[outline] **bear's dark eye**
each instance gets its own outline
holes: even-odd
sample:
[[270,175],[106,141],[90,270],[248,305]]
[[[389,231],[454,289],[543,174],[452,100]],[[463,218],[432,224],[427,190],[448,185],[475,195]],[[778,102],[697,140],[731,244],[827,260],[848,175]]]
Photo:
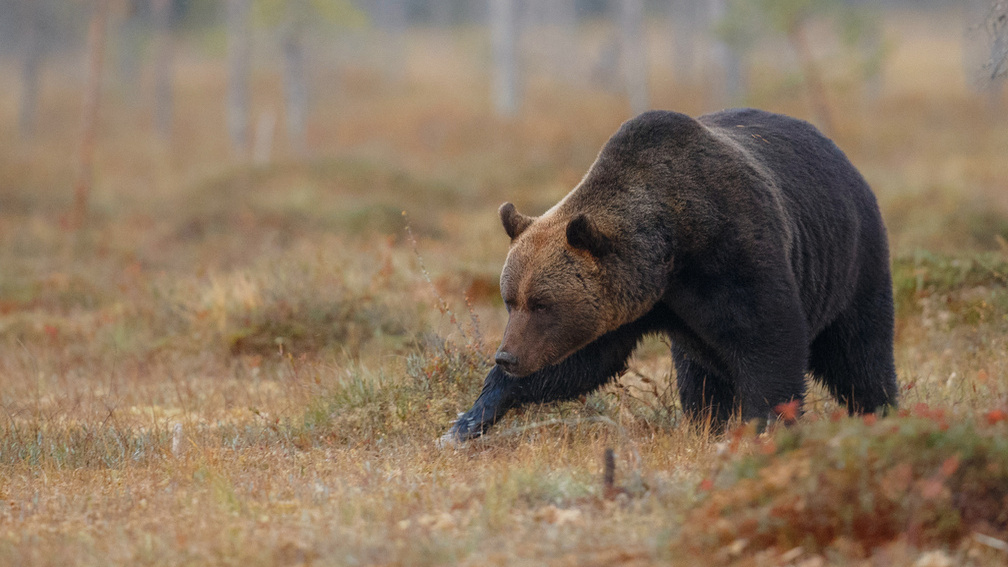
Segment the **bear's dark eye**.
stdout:
[[545,311],[549,307],[548,304],[540,300],[530,300],[528,303],[528,310],[533,313]]

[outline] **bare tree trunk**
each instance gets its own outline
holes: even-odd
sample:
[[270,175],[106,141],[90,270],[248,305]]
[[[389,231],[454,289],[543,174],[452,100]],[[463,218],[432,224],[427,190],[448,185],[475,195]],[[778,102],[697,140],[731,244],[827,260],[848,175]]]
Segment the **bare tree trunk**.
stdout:
[[862,46],[865,58],[869,61],[865,67],[865,94],[870,101],[876,102],[880,99],[884,89],[884,64],[885,40],[882,26],[870,27]]
[[554,39],[550,49],[557,75],[569,83],[575,82],[579,75],[577,51],[577,18],[574,0],[547,0],[545,4],[546,20],[550,30],[549,36]]
[[1001,95],[1003,84],[1008,74],[1008,1],[1002,0],[994,0],[991,5],[984,27],[991,40],[991,47],[989,63],[989,84],[987,85],[988,103],[992,111],[997,112]]
[[[715,62],[715,66],[722,71],[722,80],[718,82],[721,88],[721,95],[729,105],[738,103],[744,96],[745,86],[744,69],[740,55],[736,48],[721,38],[715,37],[713,47],[711,51]],[[707,4],[707,26],[712,29],[725,15],[727,11],[727,0],[710,0]]]
[[41,64],[43,46],[41,30],[41,20],[36,0],[22,0],[22,14],[27,35],[22,70],[22,87],[19,114],[19,130],[23,138],[28,139],[33,138],[35,127],[37,103],[39,92],[39,72]]
[[695,78],[696,59],[695,54],[697,50],[695,39],[695,33],[700,27],[698,12],[699,3],[695,0],[670,0],[667,5],[672,38],[672,57],[674,78],[677,83],[684,84],[693,83]]
[[572,33],[577,24],[577,15],[575,5],[575,0],[548,0],[546,4],[547,16],[550,23],[557,26],[562,30],[568,33]]
[[[991,71],[989,84],[987,88],[988,100],[988,105],[993,112],[997,112],[1005,78],[1006,69],[1008,69],[1008,38],[1004,35],[1000,35],[996,37],[992,46]],[[1000,59],[995,58],[999,55]]]
[[258,117],[256,122],[254,138],[252,149],[252,160],[255,165],[264,165],[269,163],[272,155],[274,130],[276,121],[276,116],[272,108],[263,111]]
[[166,140],[170,138],[171,134],[173,115],[173,78],[174,36],[172,27],[172,0],[151,0],[152,13],[157,36],[155,63],[155,122],[156,130],[160,138]]
[[1005,79],[1008,75],[1008,0],[992,0],[990,9],[984,23],[985,31],[991,39],[991,46],[990,59],[988,65],[990,72],[990,81],[994,82]]
[[385,37],[385,44],[382,51],[387,54],[386,68],[389,80],[396,83],[402,83],[406,73],[406,53],[405,34],[407,23],[405,0],[379,0],[377,4],[377,22]]
[[731,104],[743,100],[745,92],[742,61],[738,52],[734,47],[726,46],[722,55],[722,61],[724,76],[724,90],[726,98]]
[[820,72],[805,36],[803,22],[799,21],[788,32],[788,37],[800,60],[813,109],[818,119],[820,128],[827,134],[834,132],[831,107],[826,93],[826,89]]
[[447,28],[451,26],[453,22],[453,8],[451,0],[430,0],[430,6],[429,11],[432,22],[436,25]]
[[302,157],[305,153],[305,138],[307,115],[308,99],[304,50],[303,41],[303,26],[298,22],[293,22],[285,35],[282,46],[284,66],[284,85],[286,117],[286,124],[290,146],[295,155]]
[[238,156],[246,156],[249,151],[249,88],[251,64],[250,14],[251,0],[227,0],[228,68],[227,109],[227,122],[233,153]]
[[646,37],[644,22],[644,0],[620,0],[620,11],[621,48],[625,77],[625,86],[632,113],[636,115],[646,111],[650,106],[649,102],[647,72]]
[[[533,29],[539,24],[545,22],[546,18],[546,3],[548,0],[529,1],[517,0],[516,4],[516,8],[518,16],[518,28],[521,30],[528,30]],[[522,51],[521,45],[518,52]]]
[[516,114],[519,106],[519,80],[517,64],[518,19],[517,0],[490,0],[491,37],[492,41],[494,74],[493,95],[495,110],[499,116],[512,117]]
[[127,0],[126,5],[126,11],[117,31],[116,64],[118,74],[117,83],[125,92],[127,100],[130,104],[136,104],[140,98],[139,91],[140,62],[147,31],[147,24],[140,8],[140,0]]
[[82,124],[82,133],[78,156],[78,168],[74,191],[75,201],[73,225],[77,227],[83,226],[87,216],[88,202],[91,190],[93,170],[93,160],[97,129],[103,61],[106,36],[106,27],[108,16],[109,0],[96,0],[93,6],[88,35],[88,81],[83,95]]

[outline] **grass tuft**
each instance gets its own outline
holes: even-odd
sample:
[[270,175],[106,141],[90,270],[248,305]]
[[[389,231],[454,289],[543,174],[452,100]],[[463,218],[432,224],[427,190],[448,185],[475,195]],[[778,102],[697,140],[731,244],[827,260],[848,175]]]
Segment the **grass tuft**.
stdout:
[[347,298],[337,302],[321,302],[309,297],[297,297],[290,301],[282,299],[265,306],[230,316],[224,338],[231,355],[269,355],[278,351],[298,354],[316,353],[327,347],[338,347],[352,353],[357,352],[362,345],[377,335],[401,336],[406,332],[397,319],[393,318],[383,306],[356,298]]
[[297,435],[335,444],[383,442],[387,439],[400,440],[423,433],[431,441],[451,422],[459,408],[475,399],[489,366],[480,352],[470,346],[459,346],[437,335],[431,335],[424,338],[416,351],[406,357],[404,373],[397,378],[383,372],[374,373],[359,365],[350,367],[336,384],[315,399],[303,416]]
[[1008,312],[1008,259],[1002,253],[980,253],[951,256],[921,250],[910,256],[901,256],[894,259],[892,268],[893,272],[894,297],[898,315],[903,316],[920,312],[927,299],[936,296],[952,300],[959,298],[965,311],[972,309],[973,313],[964,316],[975,321],[982,317],[983,306],[977,303],[981,300],[995,303],[1000,313]]
[[0,465],[11,466],[22,464],[45,470],[59,470],[119,468],[129,464],[139,464],[158,459],[167,454],[171,439],[170,431],[158,429],[144,429],[103,424],[96,426],[78,424],[62,427],[35,422],[30,425],[19,425],[12,422],[0,431]]

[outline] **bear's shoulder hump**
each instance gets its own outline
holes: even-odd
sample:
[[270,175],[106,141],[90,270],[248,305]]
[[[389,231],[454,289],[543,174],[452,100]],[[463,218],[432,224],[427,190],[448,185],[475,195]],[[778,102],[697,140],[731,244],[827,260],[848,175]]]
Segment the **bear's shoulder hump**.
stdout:
[[696,139],[705,132],[705,128],[695,119],[685,114],[670,111],[652,110],[639,115],[623,123],[607,144],[609,150],[625,150],[639,151],[660,146],[680,146]]

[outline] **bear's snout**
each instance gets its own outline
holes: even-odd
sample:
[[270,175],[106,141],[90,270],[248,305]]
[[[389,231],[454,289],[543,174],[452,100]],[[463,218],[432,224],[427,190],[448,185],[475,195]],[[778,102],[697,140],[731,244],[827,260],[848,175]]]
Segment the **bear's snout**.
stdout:
[[507,372],[512,373],[517,368],[519,361],[517,357],[511,353],[501,349],[495,353],[495,363]]

